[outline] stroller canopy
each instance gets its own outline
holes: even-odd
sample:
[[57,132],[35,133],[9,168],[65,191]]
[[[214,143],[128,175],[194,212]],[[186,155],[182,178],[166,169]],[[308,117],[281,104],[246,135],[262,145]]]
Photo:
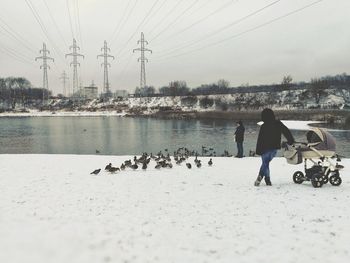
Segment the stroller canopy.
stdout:
[[315,149],[320,150],[336,151],[336,142],[334,137],[327,131],[321,128],[313,128],[309,131],[308,131],[306,135],[308,143],[313,145]]

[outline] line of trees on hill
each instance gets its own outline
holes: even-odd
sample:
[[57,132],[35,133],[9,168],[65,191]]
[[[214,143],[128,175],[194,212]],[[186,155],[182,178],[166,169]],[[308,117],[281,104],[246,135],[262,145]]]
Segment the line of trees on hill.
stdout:
[[311,79],[311,82],[302,82],[294,83],[293,78],[289,75],[284,76],[281,83],[268,85],[257,85],[251,86],[248,84],[244,84],[238,87],[230,87],[230,83],[226,80],[222,79],[215,83],[209,84],[204,84],[195,88],[190,89],[185,81],[173,81],[169,83],[169,85],[161,87],[158,90],[152,86],[142,88],[136,87],[134,96],[139,97],[162,96],[181,96],[202,95],[225,94],[245,93],[268,92],[276,92],[298,90],[307,89],[311,95],[315,97],[318,104],[320,97],[324,95],[326,90],[330,88],[338,88],[343,89],[350,88],[350,75],[344,73],[337,75]]
[[0,108],[15,109],[17,104],[25,107],[30,104],[42,104],[43,98],[47,98],[52,95],[48,90],[40,88],[34,88],[28,79],[21,77],[9,77],[5,78],[0,78]]

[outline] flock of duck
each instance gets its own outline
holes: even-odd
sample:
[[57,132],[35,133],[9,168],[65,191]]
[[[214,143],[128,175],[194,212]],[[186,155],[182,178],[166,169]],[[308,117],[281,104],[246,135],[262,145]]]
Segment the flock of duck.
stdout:
[[[173,168],[173,161],[177,164],[175,165],[180,165],[185,162],[187,168],[190,169],[194,166],[198,168],[202,168],[202,160],[198,159],[199,154],[195,151],[191,151],[185,147],[181,147],[175,151],[172,159],[167,149],[164,150],[164,154],[161,150],[156,155],[145,153],[142,154],[141,157],[134,156],[133,160],[130,159],[123,162],[120,167],[115,167],[110,163],[106,165],[105,170],[110,173],[114,173],[126,170],[127,169],[137,170],[138,169],[146,170],[150,165],[152,159],[156,164],[154,168],[156,169],[167,168]],[[101,171],[101,169],[97,169],[89,173],[93,175],[98,175]],[[214,156],[212,147],[206,152],[208,156]],[[188,158],[195,155],[194,163],[190,162]],[[208,162],[208,167],[213,165],[212,157]],[[226,150],[224,154],[229,155]],[[202,147],[202,156],[204,151],[203,150],[204,148]],[[208,154],[210,150],[213,153]]]

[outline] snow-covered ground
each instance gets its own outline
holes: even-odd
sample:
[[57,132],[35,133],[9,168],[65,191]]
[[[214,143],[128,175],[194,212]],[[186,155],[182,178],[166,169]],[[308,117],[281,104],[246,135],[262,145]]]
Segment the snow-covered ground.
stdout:
[[273,187],[263,185],[257,189],[253,185],[260,163],[260,158],[213,158],[214,167],[207,167],[208,158],[203,158],[203,167],[188,169],[183,164],[172,169],[154,170],[154,164],[146,171],[125,171],[111,175],[104,171],[96,176],[88,174],[94,169],[103,168],[109,162],[119,166],[121,162],[133,157],[111,156],[37,155],[0,155],[0,262],[8,263],[21,262],[49,263],[76,262],[88,263],[109,262],[263,262],[318,262],[350,262],[350,177],[350,160],[344,160],[343,183],[340,187],[326,185],[317,190],[308,183],[297,185],[292,182],[291,173],[303,167],[288,165],[284,159],[276,158],[271,165]]
[[70,117],[74,116],[81,117],[87,117],[92,116],[90,117],[105,116],[125,116],[125,113],[120,113],[116,111],[98,111],[94,112],[84,111],[57,111],[53,112],[49,111],[44,111],[30,110],[32,111],[22,113],[18,112],[14,113],[15,112],[8,112],[0,113],[0,117],[56,117],[66,117],[64,116]]

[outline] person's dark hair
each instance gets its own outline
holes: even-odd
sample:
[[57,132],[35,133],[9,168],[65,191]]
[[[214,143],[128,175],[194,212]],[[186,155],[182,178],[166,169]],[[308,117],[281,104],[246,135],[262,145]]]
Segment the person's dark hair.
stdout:
[[242,121],[240,120],[236,122],[240,125],[243,125]]
[[261,116],[261,118],[264,123],[269,122],[275,121],[275,116],[273,110],[269,109],[270,108],[266,108],[262,111]]

